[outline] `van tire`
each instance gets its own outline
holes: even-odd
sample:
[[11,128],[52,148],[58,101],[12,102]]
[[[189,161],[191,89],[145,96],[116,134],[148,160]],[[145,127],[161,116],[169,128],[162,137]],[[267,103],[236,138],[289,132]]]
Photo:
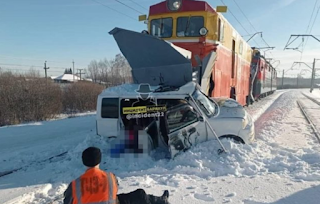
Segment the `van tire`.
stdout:
[[235,143],[240,144],[245,144],[243,140],[241,140],[243,139],[237,136],[231,135],[223,135],[225,136],[220,136],[219,139],[221,140],[225,138],[228,139],[232,139]]

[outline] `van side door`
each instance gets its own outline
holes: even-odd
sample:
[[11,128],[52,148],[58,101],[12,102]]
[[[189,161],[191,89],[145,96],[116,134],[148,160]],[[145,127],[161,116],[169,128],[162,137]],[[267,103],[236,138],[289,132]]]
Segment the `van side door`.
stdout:
[[202,142],[200,138],[205,137],[205,139],[207,135],[206,125],[193,108],[193,107],[188,104],[183,104],[172,107],[168,110],[165,115],[166,119],[166,123],[168,131],[168,135],[169,139],[168,143],[170,150],[171,158],[174,158],[176,154],[180,153],[180,152],[188,150],[190,147],[194,146],[200,142]]

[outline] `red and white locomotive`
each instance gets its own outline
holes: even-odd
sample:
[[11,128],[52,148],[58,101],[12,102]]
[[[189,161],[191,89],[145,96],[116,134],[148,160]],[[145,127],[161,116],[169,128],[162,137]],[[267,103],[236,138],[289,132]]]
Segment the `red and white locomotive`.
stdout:
[[[208,67],[203,67],[204,70],[199,83],[206,95],[213,97],[229,97],[235,99],[242,105],[249,105],[255,100],[273,93],[276,89],[276,71],[268,61],[261,55],[259,51],[250,46],[224,17],[220,12],[220,8],[214,9],[206,1],[184,0],[167,0],[150,6],[148,18],[148,30],[149,34],[170,42],[177,46],[185,49],[191,51],[192,55],[191,59],[193,67],[197,67],[200,61]],[[213,62],[207,62],[213,59]]]

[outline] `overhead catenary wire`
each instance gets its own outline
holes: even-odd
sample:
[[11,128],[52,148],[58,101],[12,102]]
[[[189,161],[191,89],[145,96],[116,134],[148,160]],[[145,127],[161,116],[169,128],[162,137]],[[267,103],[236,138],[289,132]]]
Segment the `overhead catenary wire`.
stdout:
[[244,12],[243,12],[241,8],[235,0],[232,1],[236,4],[236,5],[240,11],[244,16],[251,26],[256,33],[257,31],[251,22],[247,17]]
[[138,21],[138,19],[136,19],[128,15],[113,8],[107,5],[96,0],[90,0],[95,2],[96,2],[96,3],[101,5],[111,10],[113,10],[113,11],[125,16],[135,21]]
[[[239,20],[237,19],[230,9],[229,7],[228,10],[230,13],[235,19],[247,34],[249,34],[249,33]],[[222,1],[224,0],[220,0],[223,5],[226,6],[226,4]]]
[[[306,31],[307,34],[310,34],[312,31],[313,27],[318,15],[320,7],[320,4],[319,6],[316,14],[312,25],[311,28],[310,26],[311,24],[310,23],[312,22],[312,18],[315,10],[318,3],[318,0],[316,0],[314,6],[313,5],[313,10],[311,15],[309,21]],[[308,41],[309,37],[307,37],[306,40],[305,44],[304,42],[303,42],[301,54],[300,59],[301,62],[303,54],[303,53]],[[309,28],[310,27],[310,31],[308,33]]]
[[312,25],[310,29],[309,33],[310,35],[312,31],[315,23],[317,19],[320,9],[320,5],[319,4],[317,12]]
[[135,11],[141,14],[143,14],[143,13],[136,9],[118,0],[113,0],[127,7],[127,8],[131,8],[130,9]]
[[311,15],[309,21],[306,31],[307,33],[310,26],[310,22],[311,23],[314,12],[318,2],[318,0],[316,0],[314,6],[313,5],[313,10]]
[[[230,13],[239,24],[248,35],[249,35],[249,33],[242,24],[236,17],[232,12],[229,7],[228,10]],[[223,5],[226,6],[226,4],[222,1],[224,0],[220,0]],[[253,40],[260,48],[260,45],[253,39]]]
[[[256,28],[255,28],[249,19],[243,11],[239,5],[235,0],[232,1],[236,4],[236,5],[240,11],[249,23],[253,29],[255,33],[256,32],[257,32]],[[261,38],[265,44],[269,47],[270,47],[270,46],[261,35]],[[273,56],[271,52],[270,52],[272,56]]]
[[135,1],[131,0],[128,0],[131,2],[137,5],[143,9],[148,10],[148,9]]

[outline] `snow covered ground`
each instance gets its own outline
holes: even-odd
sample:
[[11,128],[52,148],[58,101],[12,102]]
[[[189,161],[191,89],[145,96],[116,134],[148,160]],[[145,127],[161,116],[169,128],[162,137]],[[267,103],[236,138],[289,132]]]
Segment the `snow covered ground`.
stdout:
[[307,90],[303,90],[303,93],[308,96],[313,98],[320,102],[320,89],[314,89],[312,93],[311,94],[309,89]]
[[[128,192],[142,187],[148,193],[162,196],[163,190],[168,189],[170,194],[169,200],[172,204],[181,203],[233,203],[256,204],[268,203],[276,204],[303,203],[318,204],[320,199],[320,145],[308,125],[297,105],[296,100],[303,99],[304,106],[310,104],[298,90],[279,91],[255,104],[246,108],[255,121],[256,135],[256,142],[251,145],[238,145],[226,140],[222,141],[229,153],[218,155],[216,150],[219,146],[216,141],[210,141],[196,146],[172,160],[154,160],[150,158],[133,160],[115,159],[109,158],[105,152],[101,166],[102,169],[114,172],[118,177],[120,186],[119,193]],[[0,172],[26,165],[30,162],[47,158],[55,154],[69,150],[67,154],[51,160],[33,164],[17,172],[0,178],[0,203],[9,204],[18,203],[46,203],[62,194],[70,181],[82,174],[85,169],[81,162],[81,153],[87,146],[94,145],[103,149],[107,144],[103,139],[95,135],[95,120],[94,116],[81,117],[45,122],[38,124],[23,126],[0,128]],[[57,203],[62,203],[60,199]]]
[[314,99],[315,99],[316,102],[318,101],[318,104],[314,102],[306,97],[304,96],[299,99],[306,112],[314,124],[318,131],[319,133],[320,131],[320,105],[317,105],[320,104],[320,91],[316,90],[311,93],[308,91],[302,91],[302,93]]
[[90,113],[86,114],[81,114],[73,118],[69,118],[65,115],[59,116],[60,120],[54,120],[42,122],[38,122],[11,126],[0,127],[0,163],[1,161],[0,172],[22,167],[32,162],[46,159],[58,154],[60,154],[75,146],[81,142],[89,135],[93,132],[95,132],[95,126],[94,113]]

